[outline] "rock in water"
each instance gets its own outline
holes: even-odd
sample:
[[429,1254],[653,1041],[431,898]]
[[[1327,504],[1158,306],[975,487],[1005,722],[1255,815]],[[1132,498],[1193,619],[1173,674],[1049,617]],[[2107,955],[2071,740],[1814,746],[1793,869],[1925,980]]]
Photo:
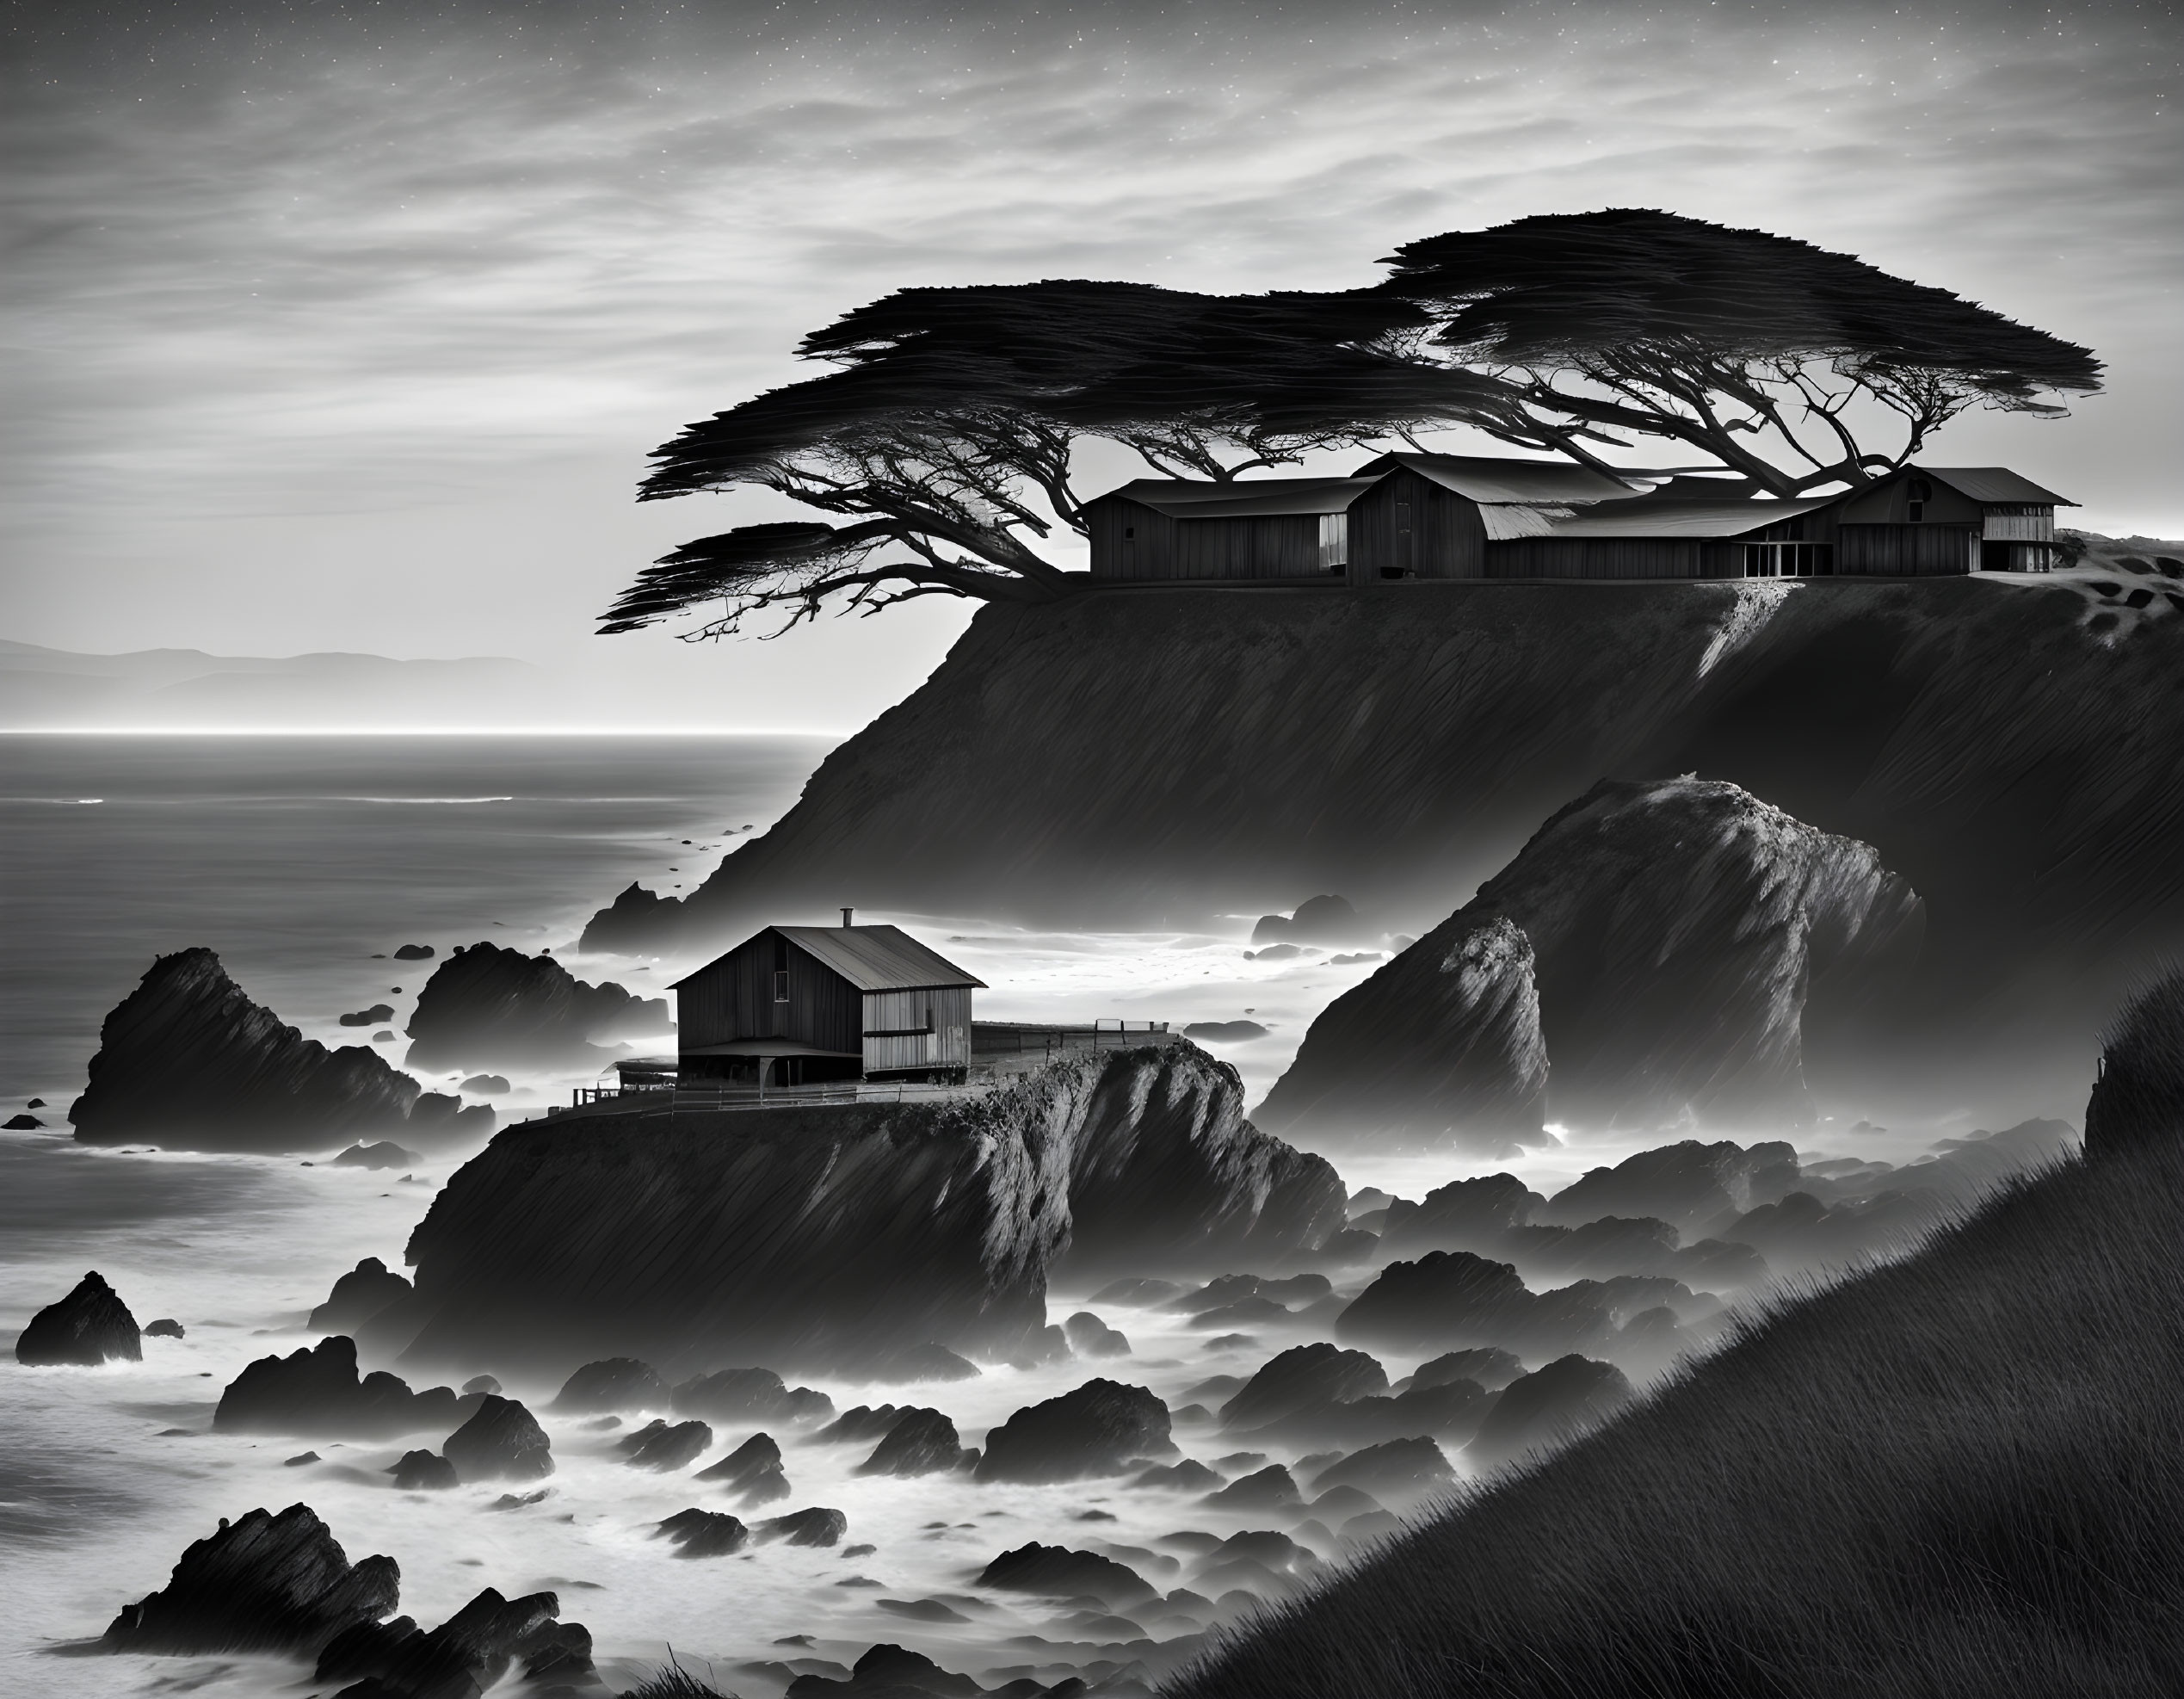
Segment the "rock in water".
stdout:
[[362,1325],[392,1304],[411,1294],[411,1284],[405,1277],[387,1269],[381,1258],[366,1257],[353,1270],[337,1278],[326,1301],[312,1311],[308,1324],[314,1329],[340,1333]]
[[696,1480],[725,1484],[747,1507],[776,1501],[789,1496],[792,1489],[784,1471],[782,1456],[778,1444],[768,1434],[756,1433],[719,1461],[698,1473]]
[[1133,1460],[1173,1455],[1169,1413],[1165,1405],[1147,1388],[1097,1378],[1058,1397],[1016,1411],[1004,1424],[989,1432],[977,1473],[979,1480],[1040,1482],[1062,1481],[1119,1473]]
[[1486,1416],[1470,1449],[1471,1457],[1484,1463],[1516,1458],[1528,1451],[1554,1446],[1583,1432],[1611,1417],[1635,1395],[1628,1379],[1613,1365],[1570,1354],[1509,1383]]
[[214,1413],[213,1431],[384,1436],[441,1426],[459,1419],[463,1404],[451,1388],[441,1387],[415,1393],[401,1378],[380,1370],[360,1376],[355,1343],[347,1336],[334,1336],[284,1358],[274,1354],[250,1363],[223,1392]]
[[1612,1217],[1651,1219],[1688,1231],[1780,1201],[1800,1186],[1800,1166],[1793,1146],[1778,1140],[1745,1146],[1727,1140],[1710,1145],[1687,1140],[1636,1153],[1618,1165],[1591,1170],[1535,1209],[1534,1219],[1543,1225],[1574,1226]]
[[105,1018],[86,1090],[69,1111],[78,1140],[104,1145],[144,1139],[186,1148],[244,1151],[318,1148],[348,1133],[401,1127],[419,1095],[419,1086],[363,1046],[349,1046],[330,1052],[250,999],[208,949],[193,948],[157,959],[138,986]]
[[1225,1426],[1242,1429],[1261,1427],[1299,1412],[1322,1406],[1385,1393],[1389,1384],[1381,1363],[1363,1351],[1342,1350],[1330,1343],[1320,1342],[1288,1350],[1268,1361],[1218,1412]]
[[1441,1449],[1429,1439],[1413,1436],[1385,1442],[1356,1451],[1321,1472],[1311,1483],[1315,1495],[1348,1486],[1383,1499],[1412,1499],[1443,1487],[1453,1478],[1453,1470]]
[[397,1490],[442,1490],[460,1484],[453,1467],[445,1458],[427,1449],[416,1449],[404,1454],[387,1472],[392,1475]]
[[245,1651],[312,1654],[342,1630],[386,1616],[399,1603],[399,1570],[391,1556],[370,1556],[352,1566],[327,1527],[307,1505],[298,1504],[275,1516],[259,1508],[188,1547],[163,1588],[123,1609],[105,1632],[104,1644],[112,1650],[197,1656]]
[[345,1149],[334,1158],[330,1165],[356,1167],[374,1170],[414,1167],[423,1160],[419,1154],[390,1140],[382,1140],[370,1145],[359,1144]]
[[678,1548],[676,1556],[693,1559],[731,1554],[749,1545],[750,1532],[738,1517],[693,1507],[666,1518],[657,1525],[659,1533],[670,1538]]
[[668,1406],[671,1399],[666,1384],[651,1365],[634,1358],[617,1357],[585,1363],[571,1375],[549,1407],[558,1412],[583,1413],[631,1411]]
[[527,1410],[520,1401],[488,1394],[474,1415],[446,1441],[441,1449],[463,1482],[502,1479],[527,1480],[542,1478],[554,1473],[549,1439]]
[[1033,1542],[998,1554],[976,1579],[979,1586],[1059,1597],[1096,1597],[1114,1609],[1142,1604],[1157,1595],[1155,1589],[1128,1566],[1101,1554]]
[[832,1402],[825,1394],[808,1387],[787,1387],[779,1375],[763,1368],[723,1369],[680,1383],[672,1390],[671,1406],[678,1415],[706,1417],[725,1423],[824,1420],[833,1417]]
[[1392,1263],[1336,1318],[1337,1339],[1403,1351],[1494,1345],[1533,1356],[1604,1344],[1613,1332],[1613,1315],[1602,1294],[1579,1285],[1540,1294],[1531,1293],[1512,1266],[1465,1252],[1433,1251],[1415,1261]]
[[1126,1336],[1107,1324],[1093,1312],[1086,1311],[1074,1313],[1063,1324],[1064,1336],[1072,1351],[1078,1356],[1094,1357],[1128,1356],[1131,1348]]
[[671,1424],[657,1418],[645,1427],[618,1440],[616,1447],[629,1466],[660,1473],[676,1472],[687,1467],[711,1447],[713,1434],[708,1424],[694,1420]]
[[2184,1142],[2184,969],[2168,973],[2134,997],[2104,1034],[2101,1066],[2085,1112],[2084,1147],[2088,1161],[2106,1161],[2125,1153],[2158,1145]]
[[965,1459],[953,1421],[937,1409],[914,1409],[900,1416],[869,1457],[855,1472],[861,1475],[914,1476],[953,1469]]
[[1642,783],[1602,782],[1553,816],[1471,903],[1323,1012],[1257,1115],[1272,1131],[1373,1131],[1488,1146],[1540,1138],[1550,1097],[1556,1119],[1590,1125],[1650,1126],[1699,1119],[1811,1118],[1802,1064],[1802,1016],[1811,996],[1854,997],[1889,967],[1908,967],[1924,926],[1922,901],[1866,844],[1817,831],[1730,784],[1687,777]]
[[429,1071],[565,1064],[607,1060],[618,1039],[668,1032],[672,1026],[665,999],[640,999],[614,983],[594,986],[577,979],[549,955],[533,957],[484,942],[456,950],[437,967],[422,990],[406,1032],[411,1041],[405,1065]]
[[179,1339],[185,1337],[185,1330],[177,1319],[171,1318],[160,1318],[148,1324],[144,1330],[144,1336],[149,1338],[171,1338]]
[[329,1642],[319,1654],[313,1678],[323,1683],[362,1678],[342,1690],[353,1699],[468,1699],[493,1687],[519,1661],[526,1685],[547,1681],[592,1684],[591,1637],[582,1624],[558,1622],[558,1596],[542,1592],[510,1600],[488,1587],[438,1628],[426,1634],[406,1616],[392,1623],[360,1625]]
[[15,1343],[16,1361],[28,1365],[95,1365],[111,1358],[141,1361],[141,1338],[137,1323],[123,1301],[96,1271],[91,1271],[65,1298],[35,1313]]
[[561,1118],[503,1134],[443,1187],[409,1244],[424,1322],[409,1360],[554,1363],[612,1349],[669,1359],[704,1351],[787,1365],[871,1364],[914,1340],[1011,1355],[1043,1327],[1047,1270],[1275,1261],[1341,1227],[1347,1199],[1330,1166],[1261,1134],[1243,1121],[1237,1074],[1193,1047],[1176,1047],[1079,1054],[979,1097],[659,1117]]
[[813,1507],[758,1523],[756,1532],[761,1540],[781,1540],[791,1545],[827,1547],[837,1544],[847,1532],[848,1522],[845,1514],[837,1509]]

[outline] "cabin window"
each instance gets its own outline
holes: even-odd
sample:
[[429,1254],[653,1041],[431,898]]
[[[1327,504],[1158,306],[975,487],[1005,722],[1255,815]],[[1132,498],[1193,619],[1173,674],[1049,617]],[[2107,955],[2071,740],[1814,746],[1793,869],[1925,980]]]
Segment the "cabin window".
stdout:
[[1123,529],[1122,534],[1125,541],[1134,541],[1134,526],[1126,526]]
[[1931,485],[1925,479],[1912,479],[1907,488],[1907,516],[1910,522],[1922,522],[1924,505],[1932,499]]
[[789,982],[789,973],[786,968],[775,970],[773,978],[773,996],[775,1003],[786,1003],[790,1000]]
[[1397,502],[1395,505],[1396,528],[1399,533],[1408,533],[1412,528],[1411,504],[1406,500]]
[[1323,571],[1342,571],[1348,564],[1348,524],[1346,512],[1321,515],[1318,523],[1318,561]]

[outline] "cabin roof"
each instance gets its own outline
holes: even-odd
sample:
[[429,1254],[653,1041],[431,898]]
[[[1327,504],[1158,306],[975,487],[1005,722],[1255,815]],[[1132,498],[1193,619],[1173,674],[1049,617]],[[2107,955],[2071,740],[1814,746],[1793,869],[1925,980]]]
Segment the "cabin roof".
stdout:
[[1402,466],[1481,504],[1579,504],[1628,498],[1644,485],[1643,480],[1623,481],[1576,464],[1491,456],[1464,456],[1404,451],[1385,454],[1354,469],[1354,478],[1377,478]]
[[[725,954],[729,956],[770,932],[791,942],[864,992],[965,987],[986,988],[984,983],[892,924],[882,924],[847,927],[778,925],[768,927]],[[677,989],[727,959],[725,955],[674,984]]]
[[2079,504],[2045,489],[2008,468],[1992,466],[1973,467],[1937,467],[1921,465],[1906,466],[1902,471],[1903,474],[1922,476],[1946,484],[1974,503],[2015,504],[2076,506]]
[[1546,534],[1557,537],[1632,538],[1731,538],[1743,535],[1798,516],[1835,504],[1843,498],[1838,495],[1775,500],[1682,500],[1641,499],[1593,508],[1553,523]]
[[1379,480],[1375,478],[1301,478],[1220,482],[1188,480],[1137,479],[1106,494],[1125,499],[1178,519],[1311,516],[1344,512]]

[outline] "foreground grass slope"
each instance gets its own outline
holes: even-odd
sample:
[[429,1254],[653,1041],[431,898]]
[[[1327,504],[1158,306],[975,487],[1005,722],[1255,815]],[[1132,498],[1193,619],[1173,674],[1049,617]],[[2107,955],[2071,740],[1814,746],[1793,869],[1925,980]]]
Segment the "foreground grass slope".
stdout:
[[2088,1155],[2013,1185],[1913,1257],[1785,1306],[1628,1418],[1521,1474],[1506,1477],[1409,1533],[1315,1596],[1264,1619],[1167,1690],[1172,1699],[1401,1699],[1401,1696],[1731,1696],[2132,1695],[2184,1692],[2184,978],[2173,978],[2143,998],[2108,1037],[2106,1075],[2089,1117]]

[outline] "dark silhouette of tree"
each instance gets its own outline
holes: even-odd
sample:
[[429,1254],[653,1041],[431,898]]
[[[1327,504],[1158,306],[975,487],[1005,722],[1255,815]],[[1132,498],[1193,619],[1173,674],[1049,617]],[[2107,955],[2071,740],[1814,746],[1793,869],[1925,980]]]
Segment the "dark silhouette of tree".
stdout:
[[[2045,396],[2098,390],[2102,367],[2090,352],[1946,292],[1891,275],[1854,257],[1760,231],[1732,229],[1659,211],[1616,209],[1582,214],[1537,216],[1480,232],[1453,232],[1407,244],[1386,262],[1396,269],[1380,291],[1422,306],[1438,321],[1430,344],[1452,363],[1502,379],[1522,401],[1524,424],[1493,429],[1506,441],[1602,466],[1590,444],[1626,444],[1632,436],[1671,439],[1699,449],[1757,488],[1786,497],[1835,482],[1863,483],[1901,466],[1941,425],[1971,405],[2054,415],[2063,411]],[[1891,426],[1893,447],[1859,438],[1869,417]]]
[[1072,581],[1039,550],[1056,524],[1083,529],[1083,500],[1071,482],[1072,448],[1083,438],[1103,438],[1134,450],[1157,474],[1220,479],[1296,460],[1307,452],[1469,419],[1521,424],[1499,382],[1418,354],[1434,321],[1413,303],[1373,292],[1214,298],[1130,283],[1053,281],[1027,285],[904,291],[859,309],[803,341],[798,354],[837,368],[694,423],[657,452],[640,499],[757,485],[848,522],[751,525],[686,544],[645,571],[610,610],[603,631],[626,631],[719,602],[721,612],[685,635],[723,635],[760,609],[786,608],[793,625],[837,594],[866,613],[927,594],[1041,601],[1066,592]]

